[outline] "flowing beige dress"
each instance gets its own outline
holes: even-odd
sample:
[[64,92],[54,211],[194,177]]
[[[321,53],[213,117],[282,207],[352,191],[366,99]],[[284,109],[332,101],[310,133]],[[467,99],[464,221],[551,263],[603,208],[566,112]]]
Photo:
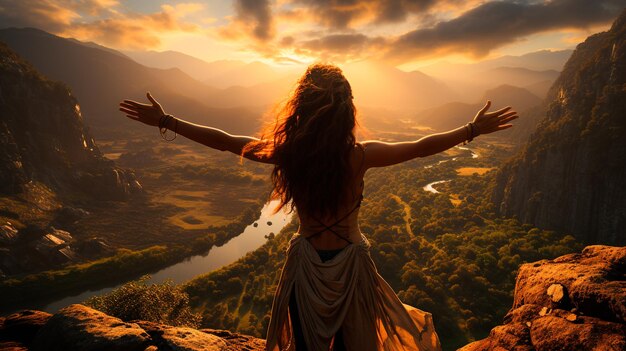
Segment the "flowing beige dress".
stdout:
[[435,331],[431,313],[426,312],[402,303],[393,290],[378,273],[369,253],[370,243],[362,233],[360,243],[350,244],[333,258],[323,263],[315,249],[303,235],[295,233],[291,239],[287,251],[287,257],[274,298],[271,317],[267,334],[266,350],[272,351],[295,350],[295,343],[289,315],[289,299],[294,288],[298,305],[299,315],[308,351],[329,350],[332,338],[340,328],[347,349],[360,351],[377,350],[441,350],[440,342]]

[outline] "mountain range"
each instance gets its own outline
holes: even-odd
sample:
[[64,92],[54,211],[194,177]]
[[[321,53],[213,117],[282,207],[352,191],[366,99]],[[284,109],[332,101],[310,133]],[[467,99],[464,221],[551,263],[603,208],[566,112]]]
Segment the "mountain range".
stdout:
[[[286,98],[298,79],[302,68],[278,69],[260,62],[247,63],[227,60],[208,62],[177,52],[121,52],[95,44],[60,37],[32,28],[0,30],[0,39],[51,79],[63,81],[70,87],[80,103],[86,121],[95,136],[150,132],[149,128],[127,120],[117,110],[117,103],[123,99],[145,100],[145,92],[150,91],[171,113],[193,122],[210,125],[234,133],[254,133],[262,123],[263,114]],[[474,105],[489,90],[505,84],[524,89],[541,98],[555,77],[559,62],[568,52],[542,52],[518,57],[505,57],[484,63],[463,66],[464,71],[478,74],[483,70],[491,70],[480,90],[446,81],[446,76],[429,75],[420,71],[406,72],[379,62],[356,62],[341,66],[354,89],[355,103],[365,111],[385,111],[384,115],[368,113],[366,119],[371,127],[384,126],[397,132],[407,131],[406,125],[394,121],[428,109],[445,108],[445,104],[454,102]],[[510,89],[511,95],[499,94],[497,103],[513,105],[520,90]],[[444,124],[445,117],[439,116],[433,124],[456,125],[454,118]],[[420,123],[432,123],[417,116]],[[542,59],[550,64],[541,65]],[[466,96],[470,90],[472,98]]]
[[[507,85],[502,85],[492,89],[485,91],[482,97],[475,103],[453,102],[447,103],[433,108],[420,111],[414,118],[415,122],[421,125],[427,125],[438,131],[443,131],[455,128],[468,122],[484,104],[486,100],[491,100],[497,103],[506,102],[507,105],[512,106],[521,114],[522,118],[515,122],[516,125],[523,125],[529,123],[535,123],[535,121],[525,119],[525,112],[541,104],[542,99],[523,88]],[[497,109],[505,106],[497,105],[493,109]]]
[[176,51],[165,51],[161,52],[153,51],[126,51],[123,53],[137,62],[146,66],[163,69],[178,68],[190,76],[211,86],[222,88],[227,88],[233,86],[243,86],[248,87],[276,80],[279,77],[285,74],[277,71],[268,65],[257,61],[249,63],[235,60],[219,60],[211,62],[207,62],[192,56]]
[[124,55],[73,40],[62,38],[33,28],[19,29],[12,28],[0,30],[0,39],[20,55],[31,63],[43,74],[51,79],[61,81],[69,85],[80,103],[87,124],[91,126],[95,135],[107,130],[148,132],[148,128],[125,118],[118,110],[118,103],[125,98],[145,101],[145,92],[149,91],[173,113],[188,120],[199,123],[205,123],[237,133],[250,132],[257,129],[259,115],[248,109],[220,104],[219,89],[211,87],[192,78],[177,68],[167,69],[150,68],[137,63]]

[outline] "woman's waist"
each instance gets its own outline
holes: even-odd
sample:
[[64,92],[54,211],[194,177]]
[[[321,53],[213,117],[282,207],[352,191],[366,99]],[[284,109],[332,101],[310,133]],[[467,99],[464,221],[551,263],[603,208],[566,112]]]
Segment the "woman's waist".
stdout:
[[310,240],[314,240],[318,242],[324,242],[328,243],[335,242],[342,242],[345,244],[347,239],[352,243],[361,241],[362,234],[358,225],[341,227],[326,228],[322,226],[308,226],[301,224],[298,229],[297,233]]

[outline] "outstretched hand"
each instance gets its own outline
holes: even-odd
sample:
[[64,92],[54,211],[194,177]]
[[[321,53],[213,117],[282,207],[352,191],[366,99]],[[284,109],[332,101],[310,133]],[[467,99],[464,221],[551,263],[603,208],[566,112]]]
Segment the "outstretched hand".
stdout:
[[151,126],[158,126],[161,118],[165,113],[161,105],[153,98],[148,91],[147,97],[151,104],[145,104],[130,100],[121,101],[119,110],[125,113],[128,118],[139,121]]
[[476,126],[480,134],[487,134],[512,127],[513,125],[507,123],[519,117],[516,111],[511,111],[511,107],[509,106],[493,112],[487,112],[491,105],[491,101],[488,100],[484,107],[478,112],[473,120],[474,125]]

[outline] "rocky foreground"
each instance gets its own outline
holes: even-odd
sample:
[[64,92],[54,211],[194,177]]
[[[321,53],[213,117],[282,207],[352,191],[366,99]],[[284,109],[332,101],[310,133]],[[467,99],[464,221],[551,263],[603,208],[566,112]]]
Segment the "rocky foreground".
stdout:
[[[465,346],[459,351],[510,350],[520,351],[585,350],[610,351],[626,350],[626,247],[596,246],[587,246],[581,253],[570,254],[554,259],[525,264],[520,267],[516,284],[513,307],[504,318],[504,324],[493,328],[488,337]],[[75,304],[67,307],[53,315],[39,311],[26,310],[4,317],[0,317],[0,350],[101,350],[132,351],[183,350],[188,351],[205,350],[250,351],[263,349],[265,342],[261,339],[221,330],[174,327],[146,321],[125,322],[82,305]]]
[[508,350],[521,351],[553,351],[561,350],[576,351],[615,351],[626,350],[626,247],[596,246],[587,246],[581,253],[564,255],[553,260],[544,260],[522,265],[517,276],[513,307],[504,318],[504,324],[493,328],[488,337],[465,346],[458,351]]
[[119,319],[82,305],[74,304],[62,309],[54,315],[41,311],[25,310],[0,319],[0,350],[22,351],[31,350],[60,350],[85,351],[89,350],[134,351],[216,351],[221,350],[228,351],[243,350],[247,351],[262,350],[265,344],[264,340],[220,330],[176,327],[145,321],[124,322]]

